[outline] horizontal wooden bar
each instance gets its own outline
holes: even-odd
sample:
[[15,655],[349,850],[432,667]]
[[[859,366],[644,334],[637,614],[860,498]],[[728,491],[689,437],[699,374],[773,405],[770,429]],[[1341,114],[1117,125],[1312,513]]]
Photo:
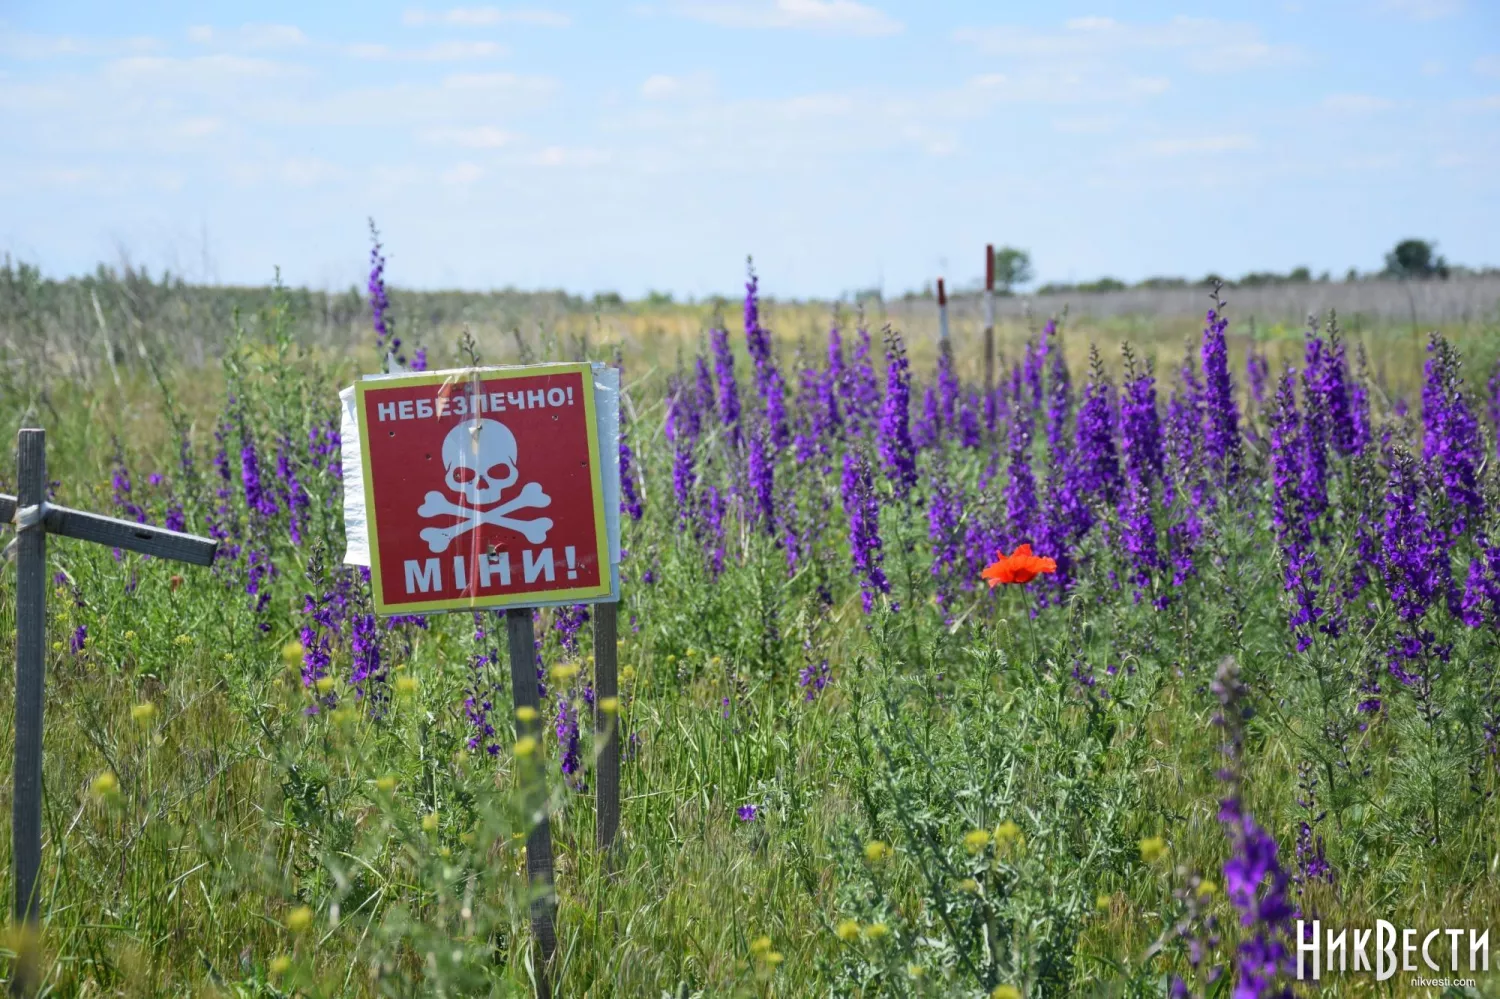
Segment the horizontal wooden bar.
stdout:
[[[213,563],[219,543],[215,540],[56,505],[48,503],[43,516],[43,523],[48,533],[89,541],[170,560],[205,566]],[[14,496],[0,494],[0,522],[8,523],[14,519],[17,504]]]

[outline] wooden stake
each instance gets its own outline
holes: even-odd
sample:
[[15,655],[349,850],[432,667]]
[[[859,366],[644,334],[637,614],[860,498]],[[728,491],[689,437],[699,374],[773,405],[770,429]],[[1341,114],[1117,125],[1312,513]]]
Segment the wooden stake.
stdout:
[[[546,783],[540,769],[518,761],[528,807],[534,807],[532,827],[528,833],[526,850],[528,885],[531,893],[530,914],[534,936],[541,953],[536,968],[538,999],[550,999],[551,961],[556,948],[554,921],[554,879]],[[506,615],[514,708],[540,708],[532,608],[508,608]],[[516,723],[517,739],[531,735],[537,742],[536,755],[540,756],[541,733],[539,717],[525,723],[518,717]]]
[[[41,852],[42,756],[44,682],[46,527],[42,520],[47,484],[44,430],[21,429],[17,440],[18,493],[15,513],[18,535],[16,542],[17,575],[15,704],[14,785],[12,832],[14,895],[13,914],[17,922],[37,923],[41,906],[36,894]],[[13,992],[20,994],[17,983],[13,977]]]
[[617,679],[617,603],[600,603],[594,605],[595,725],[597,750],[596,771],[596,846],[600,852],[612,853],[619,825],[619,710],[609,714],[601,710],[600,703],[606,698],[618,698]]

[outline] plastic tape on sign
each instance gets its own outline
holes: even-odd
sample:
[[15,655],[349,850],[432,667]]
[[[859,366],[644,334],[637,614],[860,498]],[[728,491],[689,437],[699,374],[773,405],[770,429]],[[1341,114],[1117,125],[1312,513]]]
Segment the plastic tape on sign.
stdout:
[[43,502],[38,504],[18,508],[14,516],[14,524],[18,532],[26,530],[40,525],[47,508],[47,504]]

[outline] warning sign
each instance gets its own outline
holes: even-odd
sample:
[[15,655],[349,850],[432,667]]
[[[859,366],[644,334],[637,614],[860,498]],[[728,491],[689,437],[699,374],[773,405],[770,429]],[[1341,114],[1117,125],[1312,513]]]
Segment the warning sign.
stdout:
[[528,367],[407,375],[358,382],[355,394],[373,590],[377,613],[388,614],[608,599],[612,584],[594,383],[589,364],[551,364]]

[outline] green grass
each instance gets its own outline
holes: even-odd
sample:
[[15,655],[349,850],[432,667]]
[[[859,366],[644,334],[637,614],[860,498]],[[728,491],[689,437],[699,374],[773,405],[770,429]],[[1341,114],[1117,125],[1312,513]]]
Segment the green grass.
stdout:
[[[1217,818],[1223,736],[1210,683],[1225,656],[1240,663],[1256,709],[1246,734],[1246,804],[1295,868],[1299,767],[1316,775],[1321,834],[1338,881],[1310,886],[1305,903],[1327,923],[1500,927],[1500,829],[1496,769],[1476,729],[1493,693],[1494,630],[1434,625],[1458,646],[1438,692],[1450,720],[1430,726],[1403,695],[1337,759],[1322,728],[1348,711],[1354,676],[1380,656],[1390,608],[1378,608],[1374,627],[1293,655],[1261,468],[1252,468],[1249,502],[1211,518],[1197,574],[1160,614],[1109,588],[1120,552],[1090,540],[1072,601],[1030,617],[1021,592],[963,593],[950,627],[934,604],[925,511],[887,501],[880,526],[898,610],[863,614],[850,563],[837,479],[779,467],[808,509],[829,501],[827,529],[798,573],[753,525],[731,514],[726,571],[714,582],[675,519],[670,447],[662,437],[664,376],[695,349],[704,315],[682,309],[620,323],[557,327],[544,338],[480,337],[486,361],[565,357],[624,355],[647,514],[626,527],[620,726],[638,739],[622,764],[621,849],[612,868],[594,851],[593,797],[566,786],[552,736],[543,741],[557,871],[559,949],[552,973],[556,996],[980,996],[1007,982],[1026,995],[1161,995],[1164,974],[1189,972],[1181,942],[1143,957],[1185,909],[1176,892],[1197,875],[1219,886],[1209,906],[1223,934],[1208,963],[1231,961],[1238,920],[1222,893],[1227,841]],[[451,615],[384,633],[384,661],[417,683],[374,719],[350,692],[348,632],[333,648],[339,710],[311,715],[297,668],[302,595],[322,591],[343,548],[338,482],[311,470],[303,544],[291,544],[284,514],[260,524],[245,514],[232,435],[233,508],[246,542],[270,551],[277,570],[263,614],[244,593],[244,559],[215,570],[188,569],[58,538],[49,541],[49,569],[70,579],[49,592],[42,931],[36,954],[46,990],[57,996],[527,995],[534,972],[521,841],[527,822],[498,619]],[[270,468],[278,434],[297,440],[335,414],[335,392],[373,359],[304,333],[309,318],[295,310],[252,319],[222,366],[164,353],[123,364],[119,388],[105,369],[10,375],[0,399],[6,428],[41,421],[60,502],[108,512],[115,441],[154,520],[178,497],[198,530],[213,507],[213,429],[232,390]],[[1129,322],[1069,329],[1066,342],[1076,387],[1091,338],[1114,366],[1123,339],[1146,346],[1164,384],[1194,326]],[[1363,336],[1388,394],[1416,398],[1422,352],[1407,330]],[[494,686],[498,755],[469,752],[464,701],[480,654],[497,657],[476,675]],[[588,627],[565,653],[547,612],[539,619],[543,663],[582,662],[565,693],[580,709],[593,653]],[[788,368],[798,339],[818,344],[826,314],[773,310]],[[1400,973],[1388,984],[1356,975],[1325,980],[1325,995],[1415,995]],[[718,437],[700,455],[700,471],[720,482],[740,461]],[[0,645],[14,643],[14,569],[0,573]],[[177,469],[177,432],[185,433],[206,486],[193,493]],[[1020,836],[971,854],[963,836],[1010,821]],[[1470,387],[1489,362],[1479,329],[1453,329],[1455,341],[1472,347]],[[987,455],[952,451],[950,465],[972,491]],[[1299,331],[1260,330],[1274,357],[1300,354]],[[827,659],[832,681],[809,702],[798,672]],[[1329,576],[1341,579],[1354,556],[1334,538],[1327,550]],[[11,685],[0,684],[0,743],[11,740]],[[933,354],[917,337],[913,367],[928,381]],[[1147,863],[1138,842],[1163,837],[1166,857]],[[962,371],[978,373],[973,338],[960,341]],[[314,916],[300,932],[287,921],[304,904]],[[91,789],[104,772],[117,775],[117,792]],[[871,840],[890,845],[889,859],[867,859]],[[1072,675],[1077,665],[1098,681],[1093,694]],[[79,624],[89,633],[81,654],[68,645]],[[735,818],[744,803],[760,806],[754,823]],[[835,931],[849,919],[862,929],[852,941]],[[1024,329],[1001,337],[1013,358]],[[439,364],[457,350],[430,340]],[[985,494],[999,502],[1003,472]]]

